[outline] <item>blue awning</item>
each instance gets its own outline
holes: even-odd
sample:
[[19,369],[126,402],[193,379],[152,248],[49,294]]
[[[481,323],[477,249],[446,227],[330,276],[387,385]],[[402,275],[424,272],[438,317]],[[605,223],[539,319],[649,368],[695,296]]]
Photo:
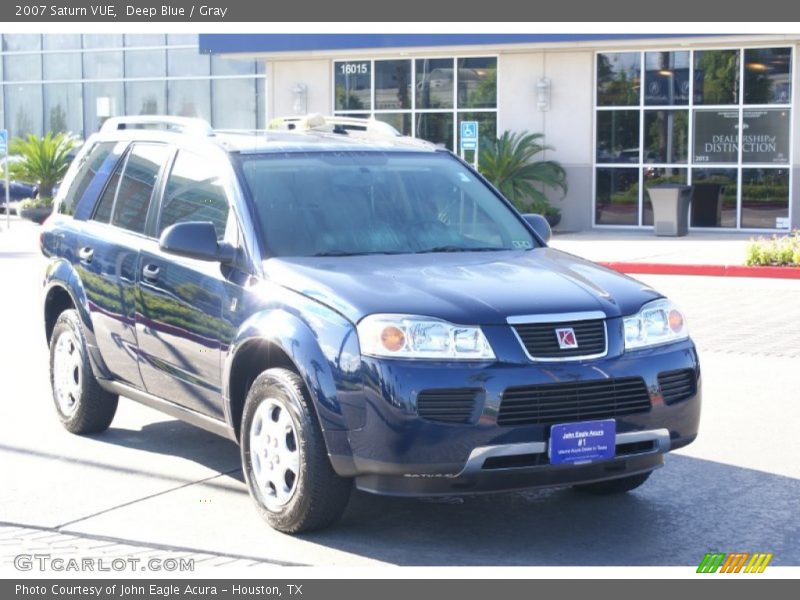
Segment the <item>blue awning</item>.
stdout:
[[543,43],[591,42],[657,39],[681,37],[700,37],[683,34],[486,34],[199,34],[200,52],[218,54],[262,54],[288,52],[385,49],[419,47],[522,44]]

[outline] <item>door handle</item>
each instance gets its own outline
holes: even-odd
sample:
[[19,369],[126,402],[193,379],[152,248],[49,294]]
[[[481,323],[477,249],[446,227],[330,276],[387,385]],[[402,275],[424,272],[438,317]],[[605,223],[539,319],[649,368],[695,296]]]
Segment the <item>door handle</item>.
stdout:
[[143,267],[142,272],[142,276],[145,280],[153,282],[157,281],[159,275],[160,269],[157,265],[148,264]]
[[93,258],[94,249],[90,247],[83,247],[78,250],[78,255],[81,261],[87,263],[91,263]]

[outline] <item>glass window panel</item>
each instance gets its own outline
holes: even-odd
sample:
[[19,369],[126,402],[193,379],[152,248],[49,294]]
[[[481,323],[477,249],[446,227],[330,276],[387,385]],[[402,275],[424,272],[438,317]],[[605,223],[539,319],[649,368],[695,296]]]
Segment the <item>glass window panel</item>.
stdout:
[[227,75],[231,76],[242,75],[253,75],[255,72],[255,61],[229,58],[225,58],[211,55],[211,63],[212,75]]
[[458,108],[495,108],[497,104],[497,58],[463,58],[457,59],[458,69],[457,73],[458,81]]
[[453,113],[417,113],[415,123],[415,136],[440,145],[453,151]]
[[678,52],[645,52],[645,105],[687,105],[689,98],[690,77],[689,60],[690,53],[686,51]]
[[256,128],[261,129],[266,129],[266,78],[260,78],[255,80],[256,96]]
[[210,83],[208,79],[200,80],[168,80],[168,114],[177,116],[196,117],[211,120]]
[[83,78],[82,67],[82,55],[78,52],[71,52],[67,53],[42,54],[44,77],[45,80],[79,80]]
[[389,61],[375,61],[375,110],[381,110],[411,109],[411,60],[391,60]]
[[2,34],[3,42],[2,46],[4,51],[36,51],[41,50],[41,34]]
[[744,168],[742,174],[741,228],[760,228],[771,229],[788,227],[789,177],[789,169],[752,169]]
[[83,136],[83,109],[82,86],[79,82],[69,84],[44,84],[44,107],[45,129],[54,133],[63,132],[68,132],[79,136]]
[[737,104],[739,96],[739,50],[710,50],[708,51],[694,51],[694,104],[718,105]]
[[124,112],[123,100],[123,84],[119,82],[94,82],[84,84],[84,120],[85,134],[88,135],[99,130],[105,120],[110,117],[120,115]]
[[412,134],[411,123],[411,113],[379,113],[374,116],[377,120],[385,122],[389,124],[399,131],[401,134],[409,136]]
[[212,81],[212,123],[215,128],[226,129],[253,129],[257,127],[256,113],[257,109],[255,79],[225,79]]
[[597,54],[597,104],[601,106],[617,106],[638,105],[640,100],[640,86],[641,54],[637,52],[615,53]]
[[605,110],[597,112],[597,132],[596,157],[598,163],[639,163],[639,110]]
[[416,59],[416,75],[415,88],[417,109],[424,108],[428,109],[445,108],[453,108],[453,68],[454,64],[453,59]]
[[158,77],[164,77],[166,74],[166,50],[136,50],[134,51],[125,51],[125,78]]
[[85,79],[117,79],[123,77],[123,51],[103,51],[100,52],[83,53],[84,75]]
[[176,223],[191,221],[209,221],[214,224],[219,240],[224,237],[229,207],[222,180],[214,163],[206,158],[186,151],[180,151],[170,174],[164,194],[158,230],[158,236],[168,227]]
[[88,49],[107,48],[121,48],[123,45],[123,36],[120,34],[83,34],[83,47]]
[[[84,155],[83,162],[79,163],[78,169],[68,187],[58,207],[58,212],[62,214],[73,215],[75,211],[76,206],[82,198],[84,193],[102,165],[115,146],[115,142],[105,142],[94,146],[88,155]],[[66,185],[66,181],[61,185]]]
[[113,211],[112,224],[128,230],[140,233],[144,232],[147,213],[159,171],[169,152],[168,146],[152,144],[136,144],[129,155],[119,187]]
[[42,112],[42,84],[5,84],[5,102],[6,124],[9,130],[9,138],[31,134],[42,135],[43,131]]
[[119,184],[122,169],[124,166],[124,161],[120,161],[115,170],[107,182],[101,197],[95,208],[95,212],[92,219],[103,223],[109,223],[114,201]]
[[642,224],[646,226],[652,226],[654,222],[653,219],[653,209],[648,187],[662,185],[687,185],[688,169],[669,167],[664,168],[650,167],[645,167],[643,170],[644,183],[645,187],[643,194],[643,207]]
[[595,223],[599,225],[609,224],[614,225],[638,225],[639,181],[639,168],[596,168],[596,194]]
[[686,163],[688,158],[688,110],[647,110],[644,116],[644,152],[643,163]]
[[[496,113],[491,112],[460,112],[458,115],[458,121],[457,134],[459,137],[458,141],[460,145],[460,125],[461,121],[478,121],[479,143],[479,148],[484,141],[493,140],[497,139],[497,117]],[[458,145],[456,149],[461,148]]]
[[3,57],[4,65],[4,81],[40,81],[42,78],[42,54],[21,54],[19,55],[7,55]]
[[186,77],[190,76],[207,77],[210,72],[210,60],[208,55],[200,54],[197,49],[182,49],[174,50],[172,49],[167,51],[167,74],[170,76],[177,76]]
[[744,91],[744,104],[791,103],[791,48],[786,48],[752,49],[745,50]]
[[140,46],[138,47],[147,46],[164,46],[166,39],[164,34],[125,34],[124,38],[125,46],[127,47]]
[[737,163],[739,138],[738,131],[739,110],[696,110],[694,114],[694,163]]
[[170,45],[198,45],[199,42],[197,34],[167,34],[167,43]]
[[66,50],[73,49],[77,50],[81,49],[81,34],[43,34],[43,48],[46,50]]
[[692,169],[693,188],[690,212],[690,227],[718,227],[735,228],[737,219],[738,176],[737,169]]
[[371,63],[367,61],[343,61],[334,63],[335,105],[335,110],[370,110],[372,105],[371,100]]
[[162,81],[130,81],[125,83],[125,89],[126,115],[155,115],[164,114],[166,107],[166,82]]
[[743,163],[759,163],[788,164],[791,129],[790,109],[769,109],[765,110],[745,109],[743,113],[744,132],[743,136],[742,159]]

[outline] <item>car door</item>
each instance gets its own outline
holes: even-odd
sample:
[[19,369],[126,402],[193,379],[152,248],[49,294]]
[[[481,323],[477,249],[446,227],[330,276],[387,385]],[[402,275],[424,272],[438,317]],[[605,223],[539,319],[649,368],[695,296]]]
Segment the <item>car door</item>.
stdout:
[[[221,345],[231,338],[230,324],[223,319],[223,301],[228,268],[218,263],[177,256],[161,252],[155,239],[143,246],[139,259],[138,277],[141,304],[136,319],[136,325],[143,381],[148,392],[208,416],[223,419],[223,408],[221,398]],[[165,183],[155,229],[156,237],[168,227],[176,223],[190,221],[209,221],[214,224],[220,240],[225,239],[227,231],[235,221],[229,207],[231,177],[226,169],[227,157],[213,159],[181,148],[177,154]]]
[[76,270],[84,286],[98,349],[107,368],[117,381],[139,388],[144,388],[140,372],[135,327],[137,267],[140,247],[146,239],[144,232],[151,202],[161,170],[171,151],[165,144],[135,143],[112,172],[90,219],[83,223],[77,251]]

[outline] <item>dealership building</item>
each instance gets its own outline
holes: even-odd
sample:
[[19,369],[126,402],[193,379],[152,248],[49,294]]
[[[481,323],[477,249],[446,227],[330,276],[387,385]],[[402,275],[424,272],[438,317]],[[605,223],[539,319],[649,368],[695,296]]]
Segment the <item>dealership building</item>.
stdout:
[[800,102],[798,98],[800,35],[717,35],[391,34],[387,35],[203,34],[186,35],[3,35],[2,120],[11,133],[63,129],[87,135],[110,115],[163,113],[204,117],[217,128],[260,129],[274,117],[316,112],[379,119],[405,133],[460,151],[460,122],[477,120],[483,142],[505,131],[543,133],[550,148],[542,157],[559,161],[568,172],[568,193],[548,191],[551,203],[562,211],[560,229],[651,228],[653,215],[648,188],[660,185],[694,185],[690,227],[694,230],[784,231],[800,227]]

